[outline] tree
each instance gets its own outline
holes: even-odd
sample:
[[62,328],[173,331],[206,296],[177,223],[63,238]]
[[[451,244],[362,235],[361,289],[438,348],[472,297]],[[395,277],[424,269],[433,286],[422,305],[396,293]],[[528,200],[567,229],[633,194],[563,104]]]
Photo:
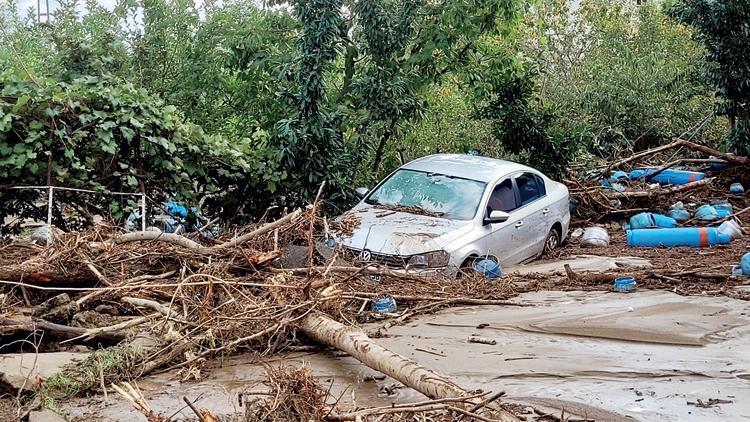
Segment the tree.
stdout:
[[[109,78],[89,76],[68,82],[55,82],[49,79],[30,81],[6,71],[0,81],[0,185],[54,185],[108,192],[142,192],[157,200],[170,196],[197,201],[199,196],[212,193],[228,196],[235,186],[246,181],[245,173],[262,174],[262,169],[253,166],[268,159],[255,159],[257,152],[245,147],[251,140],[239,140],[229,143],[224,137],[206,135],[201,128],[184,120],[174,106],[167,105],[147,92],[128,83]],[[11,190],[2,192],[0,216],[14,215],[40,217],[32,195]],[[121,219],[127,209],[137,205],[119,202],[108,196],[94,197],[76,201],[85,210]],[[61,213],[56,209],[55,224],[65,228]],[[269,181],[262,178],[253,183],[262,186]]]
[[293,117],[279,121],[279,146],[282,158],[296,183],[294,187],[299,200],[311,200],[323,181],[331,179],[340,169],[336,159],[342,149],[342,140],[339,131],[335,129],[340,125],[340,117],[336,111],[327,109],[326,96],[325,76],[332,62],[337,56],[338,45],[343,23],[341,14],[342,4],[340,0],[299,0],[294,3],[294,13],[300,25],[297,41],[298,53],[292,74],[295,90],[288,95],[296,109]]
[[[636,7],[633,2],[590,0],[582,2],[578,11],[570,11],[567,6],[556,7],[556,1],[550,1],[551,8],[540,10],[542,24],[538,26],[543,42],[531,49],[539,52],[540,95],[559,117],[557,124],[563,130],[585,129],[590,135],[588,150],[603,158],[624,151],[636,151],[656,146],[684,133],[712,114],[711,95],[700,77],[696,63],[703,53],[701,46],[692,41],[689,29],[668,19],[658,4],[648,3]],[[701,130],[689,134],[710,143],[717,134],[716,125],[700,125]]]
[[670,15],[678,21],[690,26],[694,29],[694,38],[706,48],[707,52],[702,67],[704,74],[713,86],[719,99],[717,114],[729,116],[731,127],[729,142],[736,152],[743,155],[750,153],[750,56],[747,51],[750,44],[750,2],[743,0],[678,0],[669,11]]

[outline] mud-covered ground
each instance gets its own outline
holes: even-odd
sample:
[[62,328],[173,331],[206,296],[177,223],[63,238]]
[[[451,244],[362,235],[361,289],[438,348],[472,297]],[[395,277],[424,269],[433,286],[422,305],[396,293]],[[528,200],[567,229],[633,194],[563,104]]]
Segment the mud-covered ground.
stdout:
[[[542,292],[522,294],[514,300],[534,306],[520,307],[466,307],[449,309],[387,329],[379,343],[451,377],[466,387],[507,392],[506,400],[542,407],[557,415],[564,413],[596,420],[638,420],[695,421],[742,420],[750,414],[747,392],[750,388],[750,302],[718,297],[683,296],[661,291],[642,291],[632,294],[597,292]],[[238,403],[238,393],[260,389],[264,366],[251,356],[235,356],[213,369],[210,378],[195,382],[178,382],[175,372],[149,377],[137,383],[153,408],[166,415],[177,412],[187,418],[192,416],[180,399],[184,395],[195,400],[197,406],[211,409],[220,415],[244,411]],[[341,398],[340,406],[371,406],[420,401],[421,395],[381,376],[351,358],[327,351],[291,353],[263,364],[308,364],[323,386],[332,385],[331,394]],[[110,394],[108,401],[98,397],[73,401],[64,407],[75,420],[136,420],[140,416],[128,403]],[[465,341],[473,333],[496,340],[496,345],[473,344]],[[707,407],[696,405],[716,398],[729,402]]]

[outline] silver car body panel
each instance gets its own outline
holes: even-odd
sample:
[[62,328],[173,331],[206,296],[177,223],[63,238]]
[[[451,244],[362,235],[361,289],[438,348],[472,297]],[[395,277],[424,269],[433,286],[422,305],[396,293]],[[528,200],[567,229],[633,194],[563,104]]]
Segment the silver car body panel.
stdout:
[[[547,235],[556,223],[561,227],[561,241],[565,238],[570,221],[568,189],[562,184],[551,180],[537,170],[514,162],[474,156],[449,154],[440,154],[425,157],[406,164],[400,168],[441,174],[480,181],[487,184],[475,216],[470,220],[454,220],[391,210],[364,202],[367,196],[349,212],[359,217],[361,223],[352,235],[338,239],[342,245],[355,252],[366,250],[375,255],[390,257],[406,257],[444,249],[450,256],[449,266],[458,267],[469,257],[492,256],[504,267],[530,260],[542,254]],[[515,177],[524,173],[533,173],[544,181],[547,194],[508,213],[510,217],[506,222],[489,224],[484,222],[486,206],[494,187],[508,177]]]

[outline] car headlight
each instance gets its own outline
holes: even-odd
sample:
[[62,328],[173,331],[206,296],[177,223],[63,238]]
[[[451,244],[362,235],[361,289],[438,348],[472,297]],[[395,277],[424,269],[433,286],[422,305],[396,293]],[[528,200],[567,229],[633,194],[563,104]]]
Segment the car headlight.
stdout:
[[447,266],[451,255],[441,249],[440,251],[429,252],[424,254],[415,255],[411,256],[408,262],[408,267],[415,267],[438,268]]

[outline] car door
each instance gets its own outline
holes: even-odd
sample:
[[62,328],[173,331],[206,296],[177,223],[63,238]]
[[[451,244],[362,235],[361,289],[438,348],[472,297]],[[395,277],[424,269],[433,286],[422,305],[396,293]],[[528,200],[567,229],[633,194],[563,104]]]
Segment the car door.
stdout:
[[524,172],[514,176],[514,184],[518,192],[519,204],[518,212],[523,218],[523,226],[519,235],[523,240],[521,261],[533,258],[542,253],[547,235],[552,225],[550,221],[550,207],[546,200],[546,187],[542,178],[533,172]]
[[523,260],[525,252],[522,247],[526,241],[523,228],[526,223],[518,211],[519,203],[518,194],[513,177],[507,177],[495,185],[484,207],[485,218],[493,210],[508,212],[509,218],[505,222],[497,223],[485,223],[482,227],[484,235],[479,243],[482,254],[496,257],[502,266],[507,266],[516,264]]

